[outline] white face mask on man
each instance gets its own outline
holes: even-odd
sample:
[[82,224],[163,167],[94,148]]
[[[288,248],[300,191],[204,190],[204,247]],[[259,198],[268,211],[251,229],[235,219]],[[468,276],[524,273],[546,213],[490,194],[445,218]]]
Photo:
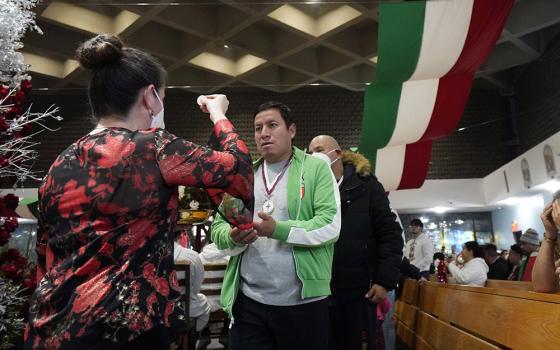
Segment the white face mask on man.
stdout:
[[160,111],[156,115],[152,116],[152,120],[151,123],[150,128],[158,128],[165,129],[164,116],[164,105],[158,94],[156,90],[154,88],[154,93],[156,97],[160,103],[162,107]]
[[327,162],[329,165],[330,166],[334,163],[340,159],[340,157],[338,157],[334,160],[332,162],[328,156],[328,155],[333,152],[337,150],[334,149],[326,153],[317,152],[313,152],[311,155],[318,158],[323,160]]

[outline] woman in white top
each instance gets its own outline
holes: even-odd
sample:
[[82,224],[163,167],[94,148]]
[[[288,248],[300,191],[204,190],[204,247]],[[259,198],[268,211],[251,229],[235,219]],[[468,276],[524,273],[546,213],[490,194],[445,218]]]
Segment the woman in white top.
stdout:
[[465,243],[461,252],[460,255],[465,263],[461,268],[457,266],[455,262],[446,263],[449,271],[455,279],[456,283],[474,286],[484,286],[486,282],[489,269],[483,258],[483,250],[476,241],[470,241]]

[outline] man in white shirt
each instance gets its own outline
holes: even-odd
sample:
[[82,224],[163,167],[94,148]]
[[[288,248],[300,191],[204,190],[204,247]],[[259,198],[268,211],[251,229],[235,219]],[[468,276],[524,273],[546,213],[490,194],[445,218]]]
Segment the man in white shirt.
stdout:
[[416,218],[410,221],[410,231],[413,238],[406,243],[405,252],[405,256],[409,259],[411,264],[417,267],[421,271],[421,276],[427,279],[429,278],[429,271],[432,261],[434,253],[434,245],[431,239],[427,235],[423,233],[423,223],[418,219]]
[[[183,261],[190,261],[190,302],[189,315],[196,319],[196,331],[199,332],[205,327],[208,321],[211,308],[205,295],[200,293],[201,288],[204,277],[204,266],[197,252],[191,249],[186,248],[175,242],[174,245],[174,262]],[[184,278],[183,272],[177,272],[177,278]],[[185,293],[184,289],[181,293]]]

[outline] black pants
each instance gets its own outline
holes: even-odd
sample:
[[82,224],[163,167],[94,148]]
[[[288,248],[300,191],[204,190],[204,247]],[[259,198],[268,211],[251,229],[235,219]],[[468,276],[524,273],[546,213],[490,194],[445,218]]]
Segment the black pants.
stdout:
[[273,306],[263,304],[246,297],[240,291],[233,307],[233,322],[231,332],[231,350],[323,350],[328,348],[328,336],[329,320],[328,308],[329,302],[327,298],[314,302],[293,306]]
[[146,350],[157,349],[170,349],[171,343],[171,339],[170,330],[166,327],[162,325],[155,327],[149,331],[143,334],[136,338],[131,342],[120,348],[122,349]]
[[375,348],[375,331],[377,316],[377,304],[370,303],[366,298],[341,303],[332,298],[332,303],[330,309],[330,333],[329,350],[361,350],[364,342],[368,345],[367,348],[371,350]]

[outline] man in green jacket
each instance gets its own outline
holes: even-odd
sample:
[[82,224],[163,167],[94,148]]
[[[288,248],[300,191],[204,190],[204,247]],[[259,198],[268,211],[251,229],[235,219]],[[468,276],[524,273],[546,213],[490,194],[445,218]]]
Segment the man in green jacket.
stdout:
[[339,193],[336,182],[327,163],[320,159],[308,155],[291,144],[297,129],[291,118],[289,108],[281,103],[272,101],[261,104],[254,115],[254,129],[257,148],[262,157],[254,164],[255,178],[255,201],[254,230],[244,231],[234,228],[218,216],[212,227],[212,238],[218,248],[231,256],[222,286],[221,301],[224,308],[232,317],[231,346],[233,350],[272,349],[327,349],[329,323],[328,296],[330,292],[331,269],[334,243],[338,238],[341,222]]

